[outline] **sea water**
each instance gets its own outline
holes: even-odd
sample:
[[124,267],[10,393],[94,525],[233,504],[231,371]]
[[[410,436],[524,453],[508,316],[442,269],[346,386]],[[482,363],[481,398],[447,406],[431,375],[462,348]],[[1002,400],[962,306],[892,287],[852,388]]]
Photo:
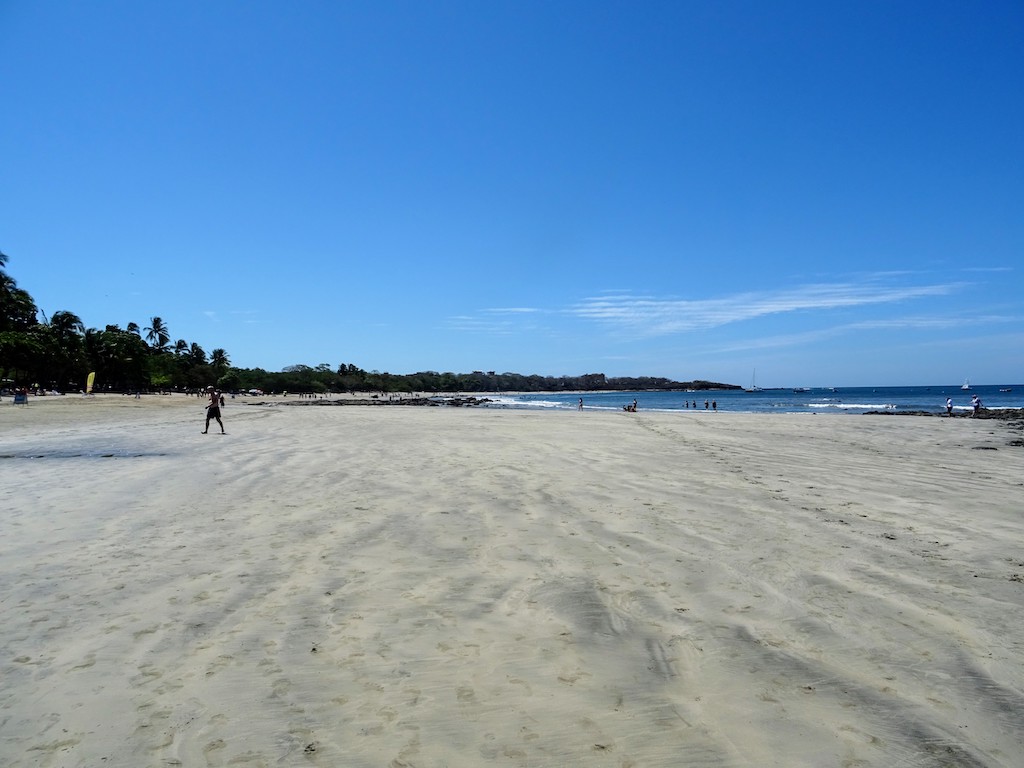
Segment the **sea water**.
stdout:
[[977,394],[985,408],[1024,408],[1024,385],[981,385],[965,390],[960,385],[932,386],[811,388],[806,390],[780,389],[764,389],[751,392],[740,390],[577,392],[509,395],[487,395],[492,400],[488,407],[544,409],[576,409],[582,396],[585,410],[621,410],[636,399],[640,411],[693,411],[695,402],[697,410],[710,410],[713,401],[719,411],[754,413],[862,413],[872,411],[921,411],[945,413],[947,396],[953,400],[954,414],[972,411],[971,396]]

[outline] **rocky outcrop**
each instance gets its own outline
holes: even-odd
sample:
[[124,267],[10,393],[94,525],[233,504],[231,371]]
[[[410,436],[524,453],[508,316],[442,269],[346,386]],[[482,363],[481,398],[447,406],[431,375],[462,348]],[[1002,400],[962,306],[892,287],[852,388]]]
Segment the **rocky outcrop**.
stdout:
[[264,401],[252,403],[250,405],[271,406],[440,406],[462,407],[467,406],[477,406],[492,402],[489,398],[470,397],[415,397],[396,399],[373,398],[365,399],[300,399],[284,401]]

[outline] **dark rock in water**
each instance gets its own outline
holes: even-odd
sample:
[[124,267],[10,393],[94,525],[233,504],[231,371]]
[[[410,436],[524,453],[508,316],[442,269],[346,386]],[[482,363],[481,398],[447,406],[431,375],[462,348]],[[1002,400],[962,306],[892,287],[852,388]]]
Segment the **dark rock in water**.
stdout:
[[[1024,421],[1024,409],[1007,408],[991,409],[982,408],[975,417],[974,413],[954,414],[951,418],[972,418],[1005,421]],[[864,415],[916,416],[940,416],[948,418],[944,412],[934,412],[918,410],[893,410],[879,411],[867,411]]]
[[1009,408],[989,409],[982,408],[979,412],[976,418],[1000,420],[1003,421],[1013,421],[1024,420],[1024,409],[1013,409]]
[[931,412],[918,410],[910,411],[893,411],[889,410],[883,411],[876,411],[866,411],[864,415],[876,415],[899,416],[937,416],[940,414]]
[[455,397],[442,400],[442,404],[457,407],[482,405],[492,401],[487,398],[478,398],[474,396],[469,396],[471,397],[463,398]]
[[412,406],[449,406],[456,407],[482,405],[491,401],[487,398],[479,398],[471,396],[466,398],[458,397],[445,398],[441,397],[420,397],[386,401],[375,403],[381,405]]
[[483,405],[492,401],[488,398],[478,398],[474,396],[445,398],[431,397],[414,397],[393,400],[383,399],[342,399],[292,400],[284,402],[278,401],[253,403],[254,405],[273,406],[425,406],[451,406],[455,407]]

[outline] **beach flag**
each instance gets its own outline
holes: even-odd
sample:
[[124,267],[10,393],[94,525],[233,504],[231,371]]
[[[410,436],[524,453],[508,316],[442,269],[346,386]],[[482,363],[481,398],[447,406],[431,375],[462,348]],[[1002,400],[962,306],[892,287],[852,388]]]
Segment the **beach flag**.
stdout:
[[86,392],[87,394],[91,394],[93,388],[95,377],[96,376],[95,372],[90,372],[87,377]]

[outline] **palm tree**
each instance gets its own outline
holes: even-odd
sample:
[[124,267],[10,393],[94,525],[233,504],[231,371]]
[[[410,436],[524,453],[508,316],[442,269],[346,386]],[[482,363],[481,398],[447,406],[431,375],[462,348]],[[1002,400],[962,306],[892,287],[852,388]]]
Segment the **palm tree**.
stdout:
[[163,320],[159,317],[153,317],[151,320],[151,325],[145,329],[146,333],[146,338],[151,344],[154,351],[160,352],[165,351],[170,340],[170,334]]
[[49,325],[58,338],[66,338],[73,334],[80,337],[84,335],[85,331],[84,325],[81,319],[74,313],[67,311],[57,311],[51,316]]
[[206,364],[207,360],[206,354],[202,347],[194,342],[189,347],[188,356],[193,365],[201,365]]
[[180,339],[175,342],[173,351],[176,356],[180,356],[188,353],[189,349],[188,343],[184,339]]
[[215,370],[218,376],[224,373],[230,365],[230,361],[225,350],[221,348],[212,350],[210,357],[210,364]]
[[103,331],[92,329],[86,331],[84,342],[90,370],[96,371],[98,378],[107,386],[115,390],[140,388],[146,381],[145,363],[149,349],[143,340],[137,335],[130,333],[116,325],[107,325]]
[[42,365],[37,373],[41,381],[46,380],[61,390],[74,386],[69,380],[74,377],[84,375],[85,360],[84,353],[84,338],[85,330],[83,322],[76,314],[66,311],[56,311],[41,329],[40,338],[45,352],[41,361]]
[[17,287],[16,281],[4,272],[0,270],[0,331],[24,331],[38,324],[37,316],[38,310],[30,294],[26,291]]
[[8,261],[8,256],[0,252],[0,378],[5,378],[10,371],[21,371],[27,373],[39,359],[41,352],[41,347],[33,332],[38,325],[38,311],[34,301],[28,292],[17,287],[16,281],[3,269]]
[[141,336],[140,328],[137,323],[133,322],[129,322],[126,327],[127,331]]

